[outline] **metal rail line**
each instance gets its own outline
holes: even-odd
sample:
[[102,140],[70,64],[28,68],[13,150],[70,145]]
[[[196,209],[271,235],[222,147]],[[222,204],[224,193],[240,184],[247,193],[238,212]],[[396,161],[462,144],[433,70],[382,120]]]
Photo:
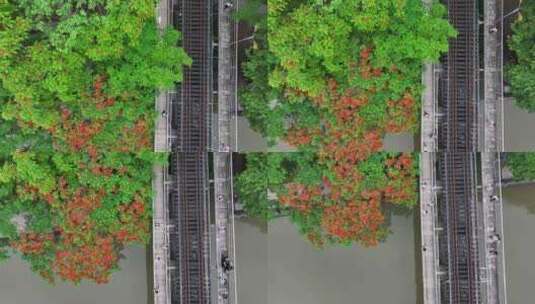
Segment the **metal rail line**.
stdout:
[[477,151],[478,145],[478,71],[479,64],[478,53],[478,13],[476,0],[448,0],[444,2],[448,9],[450,22],[456,29],[458,33],[457,37],[450,40],[450,47],[448,53],[443,59],[444,70],[439,89],[444,115],[439,134],[439,147],[443,152],[439,158],[439,171],[444,190],[442,198],[445,234],[442,247],[446,246],[448,254],[446,259],[447,279],[442,285],[443,301],[449,304],[480,304],[478,245],[476,230],[477,225],[475,163],[475,155],[468,152]]
[[[437,210],[440,228],[438,232],[439,245],[438,250],[439,270],[436,275],[440,277],[440,304],[489,304],[496,293],[489,293],[484,285],[488,283],[489,269],[500,267],[497,276],[503,276],[503,265],[489,263],[498,253],[503,254],[503,250],[497,250],[495,243],[482,247],[490,238],[484,221],[496,221],[499,229],[501,222],[501,213],[494,214],[494,205],[484,202],[490,200],[497,201],[496,196],[483,191],[483,197],[479,198],[480,184],[483,190],[489,189],[488,178],[477,167],[481,161],[476,153],[482,143],[479,139],[480,130],[493,122],[487,119],[482,119],[479,96],[480,82],[479,37],[480,33],[478,0],[442,0],[448,9],[449,22],[455,27],[458,33],[457,37],[450,40],[449,52],[441,59],[442,69],[438,84],[438,107],[442,113],[438,116],[439,120],[438,145],[438,176],[441,186],[440,197]],[[501,289],[505,290],[505,284],[496,279]],[[500,294],[500,301],[504,302],[504,296]],[[494,203],[498,208],[502,204]],[[498,234],[502,234],[501,230],[496,230]],[[500,168],[498,163],[496,169]]]
[[478,116],[477,96],[478,84],[478,68],[479,64],[478,53],[478,13],[476,0],[446,0],[446,4],[449,12],[449,21],[456,29],[458,34],[456,38],[450,40],[450,47],[448,53],[443,58],[444,72],[442,82],[442,98],[441,102],[444,114],[444,118],[439,135],[440,149],[444,151],[476,151],[478,136],[477,130]]
[[439,162],[444,185],[443,199],[446,220],[445,224],[448,249],[448,285],[447,283],[449,304],[475,304],[480,303],[479,282],[479,266],[476,229],[477,225],[475,195],[475,154],[469,153],[449,153],[442,153]]
[[211,37],[210,28],[210,1],[204,0],[199,1],[187,0],[182,0],[182,22],[183,46],[186,51],[193,61],[192,67],[184,69],[184,76],[181,88],[181,97],[184,107],[182,118],[182,151],[197,152],[206,151],[208,127],[207,120],[207,111],[210,94],[211,93],[209,88],[211,71],[210,52],[210,41]]
[[172,304],[209,304],[211,299],[210,286],[209,200],[207,192],[208,186],[208,154],[210,115],[208,107],[211,95],[211,0],[179,0],[173,4],[173,25],[182,32],[182,46],[193,61],[191,67],[185,68],[181,85],[176,88],[179,92],[177,100],[173,105],[171,123],[176,135],[171,159],[176,181],[176,190],[171,192],[169,211],[172,227],[170,234],[171,260],[175,268],[172,273],[173,288],[172,295]]
[[177,228],[179,244],[178,245],[178,263],[180,291],[180,300],[176,303],[210,303],[209,277],[208,211],[206,206],[203,202],[205,199],[204,182],[200,179],[204,178],[204,164],[206,163],[205,154],[196,154],[184,152],[178,153],[176,165],[179,173],[178,190],[175,194],[177,196],[175,200],[178,204],[178,224]]

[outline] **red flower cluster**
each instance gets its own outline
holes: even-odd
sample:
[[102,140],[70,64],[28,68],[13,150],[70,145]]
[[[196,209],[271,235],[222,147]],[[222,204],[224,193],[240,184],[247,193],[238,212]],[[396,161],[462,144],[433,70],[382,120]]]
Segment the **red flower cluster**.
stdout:
[[49,242],[49,243],[53,240],[53,236],[54,235],[50,234],[23,233],[22,233],[17,241],[12,242],[10,245],[19,251],[23,254],[40,254],[44,252],[46,243]]
[[[383,147],[382,139],[385,132],[402,132],[415,123],[414,108],[416,104],[412,96],[408,93],[399,100],[387,102],[386,122],[366,123],[359,111],[368,104],[370,94],[374,94],[377,89],[373,88],[358,92],[353,89],[345,89],[341,94],[338,83],[332,78],[326,82],[328,90],[321,95],[312,97],[312,102],[320,111],[321,128],[313,129],[300,128],[294,125],[287,132],[286,141],[298,147],[309,147],[317,144],[318,165],[327,171],[333,173],[323,177],[321,185],[309,186],[293,182],[286,185],[286,193],[279,194],[279,202],[283,206],[306,217],[311,221],[320,217],[319,228],[307,228],[307,237],[314,245],[323,246],[325,239],[344,242],[358,242],[367,246],[375,246],[384,235],[384,217],[382,211],[382,202],[401,204],[415,202],[416,195],[412,156],[406,153],[386,160],[383,165],[386,185],[367,188],[362,183],[365,178],[359,168],[359,164],[368,159],[375,153],[380,152]],[[370,61],[372,47],[361,50],[359,63],[353,65],[363,79],[382,76],[382,70],[372,67]],[[308,223],[305,227],[316,227]]]
[[287,193],[279,196],[279,200],[282,205],[299,211],[305,213],[309,213],[315,205],[319,205],[320,201],[317,199],[321,198],[321,189],[316,186],[306,186],[302,184],[296,183],[290,183],[286,185]]
[[387,109],[389,118],[386,125],[385,129],[387,132],[396,133],[400,132],[407,131],[408,126],[414,125],[417,120],[417,112],[415,108],[416,104],[412,96],[407,92],[400,100],[387,102]]
[[411,172],[413,165],[413,158],[408,154],[403,153],[398,157],[389,159],[386,161],[388,180],[387,184],[383,190],[385,194],[385,198],[388,202],[398,204],[416,199],[416,193],[414,190],[414,181],[411,177]]
[[118,258],[117,250],[114,247],[114,240],[110,237],[97,237],[96,239],[81,246],[70,246],[62,250],[57,251],[55,255],[55,261],[53,267],[56,273],[63,279],[74,282],[78,282],[83,279],[89,279],[99,283],[104,283],[108,282],[112,267],[117,264]]
[[382,70],[378,68],[373,68],[370,63],[369,61],[372,51],[373,51],[371,47],[367,47],[360,51],[360,60],[359,67],[360,73],[362,78],[367,79],[371,78],[372,77],[376,77],[381,76],[382,72]]
[[91,138],[101,130],[101,124],[97,122],[87,122],[83,121],[85,122],[80,122],[74,125],[69,125],[66,129],[66,133],[67,141],[73,150],[78,151],[84,147],[91,139]]
[[331,235],[338,238],[342,241],[355,241],[360,240],[365,246],[372,246],[377,244],[377,239],[375,233],[383,223],[384,219],[380,207],[380,203],[382,196],[380,191],[372,191],[370,192],[361,192],[361,201],[350,201],[346,204],[336,204],[325,208],[322,219],[322,225],[326,232]]
[[310,144],[314,136],[318,136],[320,133],[319,129],[298,129],[294,127],[289,129],[285,138],[288,143],[294,146],[298,146]]

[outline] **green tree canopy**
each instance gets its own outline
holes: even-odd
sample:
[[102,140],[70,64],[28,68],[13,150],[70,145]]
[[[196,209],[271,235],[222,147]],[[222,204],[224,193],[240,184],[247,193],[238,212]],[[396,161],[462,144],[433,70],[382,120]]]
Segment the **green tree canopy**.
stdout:
[[268,192],[275,194],[281,190],[284,183],[288,177],[288,169],[284,162],[287,155],[276,153],[265,154],[259,153],[247,154],[247,169],[236,178],[236,187],[240,197],[240,201],[249,215],[266,220],[269,220],[279,215],[282,211],[276,199],[268,196]]
[[506,160],[506,165],[511,169],[513,176],[515,180],[524,181],[535,181],[535,153],[517,153],[507,153]]
[[509,42],[509,46],[514,52],[516,56],[516,62],[510,66],[507,74],[512,89],[512,93],[518,106],[530,112],[535,112],[535,19],[535,2],[531,1],[523,1],[521,4],[521,12],[519,17],[513,25],[513,34]]
[[418,173],[417,163],[410,154],[376,153],[349,170],[351,176],[344,179],[339,178],[340,172],[333,172],[329,165],[318,159],[315,153],[299,152],[297,153],[251,153],[247,155],[246,169],[237,176],[236,183],[240,203],[242,203],[248,215],[265,220],[270,220],[278,216],[288,216],[302,234],[317,246],[332,244],[349,244],[357,242],[367,246],[372,246],[385,239],[389,231],[382,213],[387,204],[406,207],[411,207],[416,204],[417,196],[416,177]]
[[[437,3],[427,9],[420,0],[388,0],[382,1],[354,0],[321,1],[305,0],[268,0],[267,39],[260,36],[249,52],[243,71],[249,82],[242,92],[240,102],[252,126],[270,140],[281,139],[298,149],[297,153],[249,157],[247,168],[238,178],[238,187],[241,199],[251,215],[272,218],[271,210],[283,210],[310,241],[320,246],[326,243],[375,245],[386,237],[388,232],[383,211],[389,205],[412,207],[417,203],[417,158],[410,154],[394,154],[381,152],[383,145],[382,140],[386,132],[417,131],[419,123],[422,66],[425,61],[436,61],[448,48],[448,38],[455,36],[455,31],[444,18],[445,8]],[[262,172],[285,177],[277,187],[266,182]],[[267,189],[277,194],[277,200],[267,200]],[[277,161],[268,170],[269,159]]]
[[[363,80],[352,73],[354,65],[361,61],[361,51],[366,48],[373,49],[370,60],[373,68],[398,69],[404,78],[410,77],[403,87],[391,89],[400,96],[406,88],[414,84],[410,82],[419,81],[419,72],[423,60],[437,60],[441,52],[447,51],[448,47],[447,39],[456,33],[443,18],[446,9],[440,5],[435,5],[429,10],[425,9],[419,0],[358,1],[344,0],[320,4],[316,1],[272,1],[277,4],[268,7],[269,47],[279,60],[280,66],[273,71],[270,77],[270,84],[275,87],[287,87],[302,91],[312,96],[317,96],[326,89],[328,79],[333,78],[345,88],[358,86]],[[379,80],[385,84],[401,74],[391,72]]]
[[[165,155],[153,153],[154,101],[157,90],[169,88],[182,79],[182,66],[191,64],[191,60],[180,46],[180,33],[170,28],[159,30],[155,22],[156,0],[53,0],[0,0],[0,138],[0,238],[0,260],[7,258],[6,245],[30,263],[32,270],[51,281],[58,278],[76,283],[84,279],[105,283],[117,266],[121,249],[132,243],[145,243],[149,241],[152,191],[151,182],[152,164],[161,163]],[[24,222],[24,227],[16,227],[13,222],[14,217]]]

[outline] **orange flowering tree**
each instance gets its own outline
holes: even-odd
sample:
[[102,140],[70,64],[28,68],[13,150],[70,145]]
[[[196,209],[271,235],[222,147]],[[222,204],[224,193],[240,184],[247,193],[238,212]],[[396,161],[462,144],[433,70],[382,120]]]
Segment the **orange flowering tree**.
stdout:
[[[417,176],[418,172],[417,161],[412,154],[401,153],[376,153],[354,164],[349,164],[345,161],[321,160],[317,154],[305,151],[294,153],[270,153],[262,154],[254,153],[247,155],[247,167],[237,178],[236,184],[241,201],[250,215],[269,220],[279,216],[289,216],[301,233],[314,244],[320,247],[329,244],[344,244],[359,243],[365,246],[375,246],[389,234],[384,212],[391,204],[411,208],[417,201]],[[275,194],[270,196],[268,192]]]
[[88,5],[74,6],[68,1],[25,5],[11,1],[7,6],[0,0],[0,26],[3,30],[0,42],[0,134],[0,260],[11,254],[20,254],[34,271],[50,281],[59,279],[77,283],[84,279],[104,284],[118,267],[121,249],[132,244],[146,244],[150,238],[152,166],[165,161],[166,155],[153,153],[154,100],[157,90],[171,87],[181,80],[182,67],[192,62],[179,46],[180,34],[171,28],[160,32],[155,22],[155,0],[99,1]]
[[[294,154],[262,155],[249,155],[247,167],[237,181],[237,186],[245,206],[252,215],[273,218],[273,210],[282,215],[289,215],[303,234],[315,244],[356,242],[368,246],[374,246],[388,234],[384,212],[388,205],[414,206],[417,201],[417,160],[413,154],[384,153],[382,140],[386,133],[415,132],[419,125],[419,102],[421,90],[421,72],[424,61],[436,61],[448,47],[448,38],[455,36],[455,31],[444,18],[445,8],[438,4],[426,9],[419,0],[393,0],[377,1],[345,0],[320,3],[310,0],[268,0],[267,32],[249,52],[248,60],[244,65],[244,74],[250,80],[242,97],[243,112],[251,120],[253,128],[271,140],[276,139],[283,140],[296,147],[298,152]],[[263,179],[255,179],[256,183],[246,183],[258,168],[264,168],[274,158],[279,159],[270,170],[283,177],[275,183],[262,183]],[[276,194],[277,199],[253,199],[253,190],[264,196],[266,189]],[[263,213],[253,212],[262,208]]]
[[[150,238],[151,167],[154,162],[163,161],[163,157],[152,153],[152,133],[151,104],[146,102],[145,109],[132,117],[121,114],[136,99],[106,96],[101,90],[106,81],[104,77],[97,75],[91,93],[80,100],[80,106],[89,111],[85,115],[74,108],[58,107],[59,122],[44,131],[50,140],[47,145],[32,151],[16,150],[5,156],[2,175],[3,189],[13,191],[5,194],[8,201],[0,205],[0,217],[10,240],[8,245],[30,262],[34,271],[51,281],[56,277],[75,283],[85,279],[101,283],[107,282],[112,272],[117,269],[120,250],[132,243],[145,244]],[[14,230],[9,219],[20,213],[28,223],[23,233]]]
[[[317,127],[335,127],[340,123],[351,123],[354,130],[361,135],[370,131],[381,137],[387,132],[417,131],[421,88],[421,72],[424,61],[436,61],[448,48],[448,38],[455,36],[455,31],[444,18],[445,8],[438,3],[426,9],[420,0],[388,0],[371,3],[363,0],[345,0],[322,3],[310,0],[269,0],[267,14],[255,19],[255,27],[263,28],[267,23],[267,31],[260,31],[254,36],[255,42],[248,52],[248,59],[243,65],[243,73],[249,81],[241,95],[241,103],[252,127],[272,141],[283,138],[288,135],[293,138],[303,132],[299,128],[309,128],[315,123]],[[318,119],[323,120],[323,125],[318,124]],[[298,130],[297,134],[289,132]]]

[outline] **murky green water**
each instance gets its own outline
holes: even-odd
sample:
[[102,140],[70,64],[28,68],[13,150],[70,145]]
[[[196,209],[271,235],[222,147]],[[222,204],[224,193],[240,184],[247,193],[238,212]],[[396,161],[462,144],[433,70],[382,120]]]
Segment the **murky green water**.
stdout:
[[382,303],[411,304],[417,303],[417,262],[414,255],[415,245],[414,216],[393,216],[391,229],[395,232],[385,243],[376,248],[364,248],[357,246],[346,248],[333,248],[318,250],[302,239],[291,223],[284,219],[278,220],[262,230],[250,224],[239,221],[237,224],[239,304],[255,303],[268,304],[316,304],[361,303],[365,304]]
[[508,152],[524,152],[531,151],[535,152],[535,131],[535,113],[530,113],[517,107],[509,98],[504,103],[504,149]]
[[103,285],[84,283],[78,286],[62,283],[52,286],[32,273],[24,261],[17,257],[10,259],[8,263],[0,264],[0,304],[147,304],[148,293],[147,286],[146,252],[144,247],[133,247],[125,250],[126,258],[119,263],[122,270],[116,273],[109,284]]
[[510,304],[525,304],[534,303],[535,295],[535,264],[532,259],[535,255],[535,185],[523,185],[504,189],[504,242],[506,258],[506,269],[508,300]]
[[[420,257],[415,255],[418,232],[414,215],[406,216],[393,216],[391,228],[394,232],[385,243],[376,248],[363,248],[356,246],[349,248],[331,248],[321,251],[314,248],[301,238],[291,223],[284,219],[278,220],[267,227],[256,222],[241,219],[236,222],[237,244],[238,296],[239,304],[335,304],[344,303],[370,304],[381,303],[412,304],[419,303],[419,294]],[[30,272],[25,263],[16,257],[0,267],[0,304],[146,304],[148,298],[152,297],[148,283],[151,278],[146,261],[147,254],[144,248],[137,247],[125,250],[127,258],[121,261],[122,270],[115,274],[109,285],[82,284],[76,287],[66,284],[51,286]],[[535,264],[531,262],[535,252],[535,185],[524,185],[504,189],[504,218],[507,282],[509,303],[520,304],[534,303]]]
[[[257,303],[266,304],[317,304],[358,303],[369,304],[380,303],[413,304],[419,302],[420,284],[417,280],[420,275],[420,257],[415,255],[415,244],[419,231],[415,231],[416,222],[413,215],[407,217],[393,216],[391,229],[395,232],[386,242],[377,248],[367,249],[358,247],[346,248],[333,248],[322,251],[316,250],[302,239],[287,220],[280,220],[261,230],[249,223],[237,222],[239,298],[241,304]],[[524,185],[504,189],[504,224],[508,302],[516,304],[534,303],[535,293],[535,265],[532,261],[535,251],[535,185]]]

